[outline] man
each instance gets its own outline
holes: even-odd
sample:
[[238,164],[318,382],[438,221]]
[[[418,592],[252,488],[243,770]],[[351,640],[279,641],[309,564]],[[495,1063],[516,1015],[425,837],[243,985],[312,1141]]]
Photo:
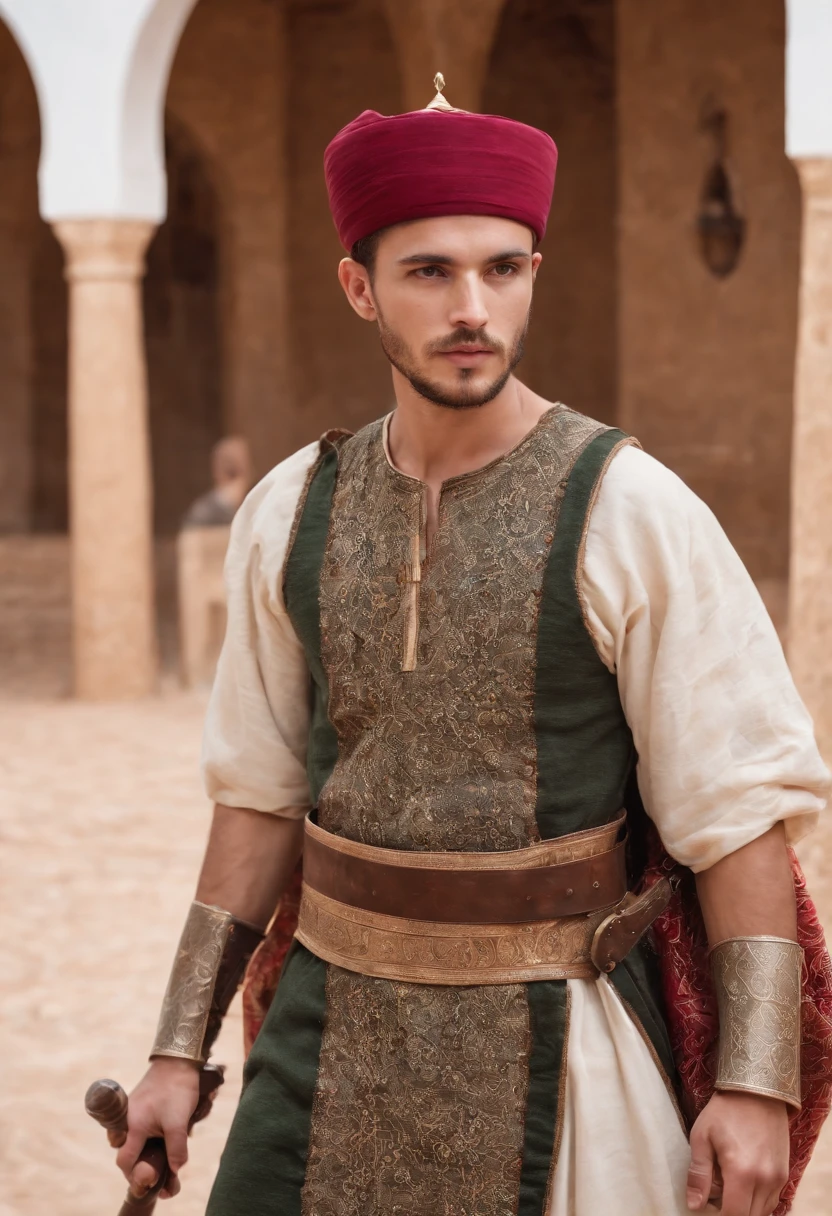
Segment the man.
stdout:
[[[829,782],[775,635],[751,581],[710,512],[679,480],[622,435],[537,395],[517,380],[554,179],[557,150],[546,134],[510,121],[451,110],[440,97],[425,111],[386,118],[368,111],[338,134],[326,154],[332,214],[346,250],[338,275],[351,307],[376,327],[392,368],[396,411],[353,437],[335,433],[281,463],[249,496],[235,522],[227,569],[230,623],[206,724],[204,766],[216,813],[196,898],[169,987],[149,1072],[130,1099],[130,1134],[117,1160],[136,1186],[144,1177],[135,1160],[146,1135],[164,1134],[173,1170],[183,1165],[216,973],[237,923],[265,927],[303,849],[305,884],[298,930],[268,1016],[249,1058],[243,1094],[208,1209],[210,1216],[392,1216],[393,1212],[463,1216],[647,1216],[705,1210],[720,1192],[723,1216],[768,1216],[788,1175],[788,1109],[798,1106],[800,957],[787,844],[814,824]],[[675,1103],[674,1068],[645,930],[668,896],[660,884],[627,898],[621,807],[629,807],[631,846],[644,834],[632,773],[667,851],[696,873],[723,1018],[718,1088],[688,1135]]]
[[211,452],[212,489],[199,497],[191,504],[182,521],[182,528],[229,526],[251,487],[252,480],[250,456],[246,440],[239,436],[229,436],[215,444]]

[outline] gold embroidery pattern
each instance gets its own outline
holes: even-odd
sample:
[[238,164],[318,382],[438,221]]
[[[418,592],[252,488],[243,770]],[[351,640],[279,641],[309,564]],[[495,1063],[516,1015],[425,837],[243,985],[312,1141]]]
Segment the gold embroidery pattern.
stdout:
[[319,821],[328,831],[370,844],[410,850],[490,851],[521,848],[537,838],[533,708],[537,614],[544,571],[568,474],[581,450],[604,427],[563,407],[552,410],[513,452],[484,469],[446,482],[441,500],[439,525],[430,553],[421,566],[418,658],[413,671],[401,671],[413,539],[421,530],[422,486],[391,467],[384,453],[380,422],[343,444],[321,583],[322,656],[330,684],[329,715],[338,735],[338,763],[320,798]]
[[[414,538],[422,532],[422,486],[394,469],[385,458],[381,422],[365,429],[342,446],[321,580],[322,657],[330,685],[329,716],[338,734],[338,762],[318,801],[321,827],[354,841],[395,850],[488,852],[521,849],[535,842],[536,754],[533,714],[537,615],[543,576],[568,475],[579,454],[604,427],[561,406],[548,413],[514,451],[486,468],[445,483],[431,553],[420,556],[418,586],[413,577]],[[322,1043],[303,1208],[304,1216],[390,1216],[394,1213],[436,1212],[448,1216],[504,1216],[517,1208],[530,1035],[524,986],[420,986],[328,967],[327,1018]],[[407,605],[418,590],[419,626],[403,671]]]
[[530,1034],[527,998],[523,987],[434,988],[372,980],[329,966],[327,980],[328,1021],[321,1054],[313,1118],[313,1135],[302,1202],[304,1216],[390,1216],[407,1213],[434,1213],[452,1216],[503,1216],[516,1211],[527,1087],[527,1057]]
[[367,911],[338,902],[304,885],[296,937],[319,958],[364,975],[424,984],[450,985],[502,984],[554,979],[590,978],[598,974],[589,958],[593,934],[608,911],[533,923],[478,925],[416,921]]
[[745,937],[725,940],[711,951],[711,963],[718,1003],[720,1030],[716,1088],[722,1090],[736,1090],[761,1094],[780,1099],[800,1109],[800,1018],[802,950],[797,942],[781,938]]

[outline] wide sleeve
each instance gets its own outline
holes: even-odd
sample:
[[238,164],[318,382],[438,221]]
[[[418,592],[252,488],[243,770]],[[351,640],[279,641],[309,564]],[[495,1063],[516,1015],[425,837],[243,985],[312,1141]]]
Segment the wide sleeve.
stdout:
[[829,793],[829,774],[816,747],[811,720],[794,686],[778,637],[752,580],[710,510],[669,470],[635,447],[625,447],[614,457],[602,482],[589,522],[579,586],[589,628],[603,662],[616,673],[621,700],[638,752],[638,781],[644,804],[671,855],[695,871],[703,870],[784,820],[790,843],[812,829]]
[[234,519],[226,561],[227,629],[205,722],[202,759],[203,778],[207,794],[214,802],[295,818],[301,818],[311,806],[305,763],[310,717],[310,678],[305,656],[285,608],[282,591],[283,572],[293,520],[306,479],[320,448],[315,442],[280,464],[250,493]]

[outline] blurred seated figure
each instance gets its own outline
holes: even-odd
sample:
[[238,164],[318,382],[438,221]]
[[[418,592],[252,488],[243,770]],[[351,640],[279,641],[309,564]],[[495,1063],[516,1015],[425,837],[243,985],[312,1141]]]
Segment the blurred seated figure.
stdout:
[[251,463],[247,441],[239,436],[230,436],[219,441],[212,450],[212,466],[213,488],[195,500],[184,517],[182,524],[183,529],[222,526],[229,525],[251,486]]
[[233,517],[248,492],[251,482],[250,457],[246,441],[240,437],[228,437],[217,443],[212,452],[213,488],[194,502],[183,519],[177,546],[180,651],[182,680],[187,687],[208,684],[212,680],[225,628],[225,597],[223,567]]

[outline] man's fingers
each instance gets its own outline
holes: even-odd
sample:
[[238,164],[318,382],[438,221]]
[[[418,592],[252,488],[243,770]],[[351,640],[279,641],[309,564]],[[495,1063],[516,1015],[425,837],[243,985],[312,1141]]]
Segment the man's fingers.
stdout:
[[117,1130],[109,1129],[107,1132],[108,1141],[110,1146],[117,1149],[124,1145],[127,1138],[127,1132],[122,1130]]
[[177,1173],[187,1161],[188,1157],[187,1128],[178,1122],[177,1124],[164,1126],[163,1131],[167,1156],[170,1168],[173,1173]]
[[788,1179],[782,1176],[781,1172],[769,1167],[763,1170],[755,1191],[751,1209],[751,1216],[771,1216],[778,1204],[783,1187]]
[[714,1167],[714,1155],[712,1147],[706,1137],[698,1133],[695,1126],[691,1135],[691,1162],[687,1177],[686,1196],[688,1206],[691,1211],[698,1211],[704,1208],[708,1201],[712,1187]]
[[129,1180],[133,1169],[147,1139],[148,1131],[142,1124],[132,1126],[117,1155],[116,1160],[117,1166]]
[[139,1162],[134,1169],[130,1178],[130,1188],[135,1197],[142,1197],[158,1182],[158,1176],[154,1168],[147,1162]]
[[728,1166],[723,1165],[724,1190],[721,1211],[723,1216],[751,1216],[756,1182],[756,1171],[749,1165],[736,1163]]

